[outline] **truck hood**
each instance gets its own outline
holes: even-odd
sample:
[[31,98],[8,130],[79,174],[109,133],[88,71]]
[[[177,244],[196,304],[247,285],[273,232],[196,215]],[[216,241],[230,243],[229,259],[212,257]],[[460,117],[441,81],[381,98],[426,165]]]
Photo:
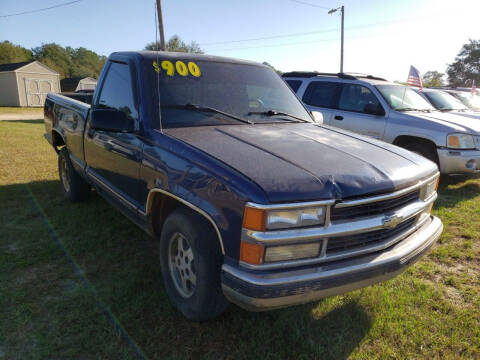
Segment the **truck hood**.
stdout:
[[477,119],[477,121],[480,121],[480,114],[479,112],[467,111],[452,111],[447,113],[451,114],[461,116],[474,119]]
[[221,161],[249,178],[263,189],[271,203],[327,199],[343,199],[390,192],[413,184],[437,171],[435,164],[420,156],[392,145],[338,129],[312,124],[267,124],[196,127],[165,129],[166,134],[190,145]]
[[[463,113],[453,114],[455,113],[444,113],[437,111],[428,113],[415,112],[415,117],[421,118],[432,121],[451,127],[453,131],[458,131],[465,132],[473,134],[480,134],[480,124],[479,117],[474,118],[463,115]],[[412,117],[413,112],[407,113]]]

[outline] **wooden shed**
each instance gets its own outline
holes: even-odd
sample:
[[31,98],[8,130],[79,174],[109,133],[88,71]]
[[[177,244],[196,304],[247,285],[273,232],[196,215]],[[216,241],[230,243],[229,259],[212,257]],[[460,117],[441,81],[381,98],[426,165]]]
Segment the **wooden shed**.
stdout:
[[96,88],[97,80],[91,77],[81,78],[75,77],[73,78],[65,78],[60,81],[61,87],[62,92],[71,92],[88,91],[92,91]]
[[42,107],[43,106],[47,93],[52,92],[56,93],[60,92],[60,86],[59,73],[51,69],[38,61],[3,64],[0,65],[0,106]]

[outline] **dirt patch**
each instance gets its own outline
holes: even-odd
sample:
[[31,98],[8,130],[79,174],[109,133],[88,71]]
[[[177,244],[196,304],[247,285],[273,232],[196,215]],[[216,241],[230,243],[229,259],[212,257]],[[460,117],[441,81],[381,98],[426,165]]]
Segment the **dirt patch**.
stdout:
[[[442,280],[438,281],[427,279],[423,279],[424,282],[428,284],[437,289],[441,290],[443,294],[445,299],[446,299],[456,307],[469,308],[473,307],[473,305],[465,300],[461,292],[457,289],[455,287],[444,284]],[[437,277],[437,278],[444,279],[441,277]]]
[[9,244],[5,246],[7,251],[11,253],[17,253],[17,252],[19,248],[19,243],[17,242],[12,242],[14,243],[9,243]]
[[37,267],[33,267],[25,270],[16,278],[16,282],[18,286],[26,285],[30,284],[34,282],[36,287],[42,288],[50,286],[52,283],[57,281],[59,276],[58,271],[56,266],[49,264]]
[[43,111],[40,110],[37,114],[37,112],[33,113],[29,113],[23,114],[25,113],[20,113],[4,114],[0,113],[0,121],[24,120],[38,120],[43,119],[44,116]]

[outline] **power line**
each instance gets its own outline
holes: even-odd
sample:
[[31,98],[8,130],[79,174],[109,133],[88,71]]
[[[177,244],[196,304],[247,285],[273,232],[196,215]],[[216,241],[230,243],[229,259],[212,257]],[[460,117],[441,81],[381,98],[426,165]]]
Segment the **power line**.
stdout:
[[328,10],[332,9],[331,8],[318,5],[306,2],[299,0],[287,0],[289,1],[304,5],[313,7],[320,8]]
[[[320,39],[308,41],[298,42],[293,42],[277,44],[268,45],[254,46],[247,47],[227,48],[228,49],[223,48],[217,49],[207,50],[208,53],[215,52],[226,51],[243,50],[248,49],[263,48],[272,47],[291,46],[309,44],[324,42],[337,41],[341,38],[331,38],[329,39]],[[382,35],[363,35],[359,36],[351,36],[345,39],[356,39],[376,37]]]
[[34,13],[48,10],[60,7],[67,6],[84,0],[76,0],[72,1],[55,5],[49,7],[32,10],[16,13],[4,15],[0,15],[0,18],[3,18],[17,16],[21,15]]
[[204,43],[198,44],[201,46],[217,45],[243,42],[254,41],[272,39],[288,37],[293,37],[297,36],[310,35],[321,33],[333,32],[337,32],[339,30],[337,29],[330,29],[326,30],[315,31],[299,33],[294,33],[278,35],[263,37],[253,38],[241,39],[237,40],[223,41],[218,42]]
[[[275,39],[279,38],[292,37],[317,34],[324,33],[337,32],[340,30],[337,28],[330,29],[322,30],[307,32],[297,33],[293,33],[278,35],[262,37],[241,39],[234,40],[204,43],[198,44],[201,46],[205,46],[225,44],[229,44],[243,42],[255,41],[264,40]],[[409,22],[420,19],[418,18],[412,18],[408,19],[404,19],[388,21],[378,22],[345,27],[345,29],[357,29],[389,25],[406,22]]]
[[255,46],[244,47],[230,48],[225,49],[225,48],[216,49],[208,50],[208,52],[223,51],[243,50],[248,49],[264,48],[271,47],[278,47],[285,46],[298,45],[315,43],[333,41],[339,41],[339,37],[334,39],[321,39],[309,41],[299,42],[294,42],[278,44],[269,45]]

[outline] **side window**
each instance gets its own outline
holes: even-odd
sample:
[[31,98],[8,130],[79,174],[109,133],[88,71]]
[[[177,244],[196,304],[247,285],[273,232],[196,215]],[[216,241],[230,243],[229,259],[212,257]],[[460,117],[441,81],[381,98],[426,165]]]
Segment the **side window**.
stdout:
[[341,110],[349,111],[358,112],[364,113],[365,106],[368,104],[371,104],[375,106],[379,106],[379,102],[376,96],[366,87],[361,85],[351,84],[344,84],[339,100],[338,107]]
[[133,89],[130,70],[127,64],[112,62],[105,77],[105,80],[102,87],[97,108],[113,109],[125,112],[129,118],[138,119],[138,114],[135,105],[133,93]]
[[341,87],[339,83],[332,82],[318,81],[312,81],[309,85],[304,94],[303,99],[304,102],[309,105],[327,108],[334,108],[336,104],[335,104],[339,87]]
[[299,88],[302,83],[302,81],[300,80],[286,80],[287,83],[296,94]]

